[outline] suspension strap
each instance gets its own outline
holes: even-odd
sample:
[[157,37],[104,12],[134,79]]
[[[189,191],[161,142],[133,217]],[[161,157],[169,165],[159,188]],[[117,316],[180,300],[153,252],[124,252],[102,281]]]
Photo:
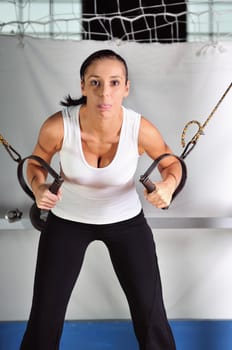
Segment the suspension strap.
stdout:
[[[195,146],[198,140],[201,135],[204,135],[204,130],[208,123],[215,113],[219,106],[222,102],[232,86],[232,82],[230,84],[226,90],[213,109],[203,124],[196,120],[189,121],[185,126],[182,133],[181,140],[182,147],[185,147],[180,157],[183,159],[186,158],[193,149]],[[197,131],[190,141],[186,144],[185,139],[186,133],[190,125],[193,125],[191,124],[195,124],[199,127]]]
[[20,154],[6,141],[6,138],[5,140],[1,134],[0,135],[0,143],[2,143],[8,153],[13,160],[19,163],[21,160],[22,159]]
[[46,162],[40,157],[35,155],[31,155],[24,158],[19,162],[17,170],[17,174],[18,180],[20,184],[23,189],[29,196],[32,200],[35,200],[35,197],[33,193],[26,183],[23,173],[23,166],[26,160],[31,159],[36,161],[55,179],[49,188],[49,189],[52,193],[57,194],[58,190],[63,182],[63,180],[61,176]]
[[[139,181],[142,183],[149,193],[153,192],[156,188],[155,184],[151,181],[149,177],[152,172],[164,158],[171,157],[173,157],[177,159],[180,163],[182,171],[182,174],[180,182],[173,194],[172,197],[172,201],[184,187],[187,177],[187,168],[185,163],[184,160],[176,155],[168,153],[164,153],[166,154],[163,154],[153,161],[149,168],[146,171],[140,178]],[[167,207],[163,209],[168,209],[168,207]]]
[[24,177],[23,172],[23,166],[26,160],[31,159],[37,161],[41,166],[43,168],[54,178],[54,180],[49,189],[51,192],[56,194],[63,181],[62,177],[46,162],[40,157],[35,155],[31,155],[26,157],[22,159],[21,155],[5,140],[1,134],[0,136],[0,143],[2,143],[8,153],[13,160],[18,163],[17,172],[17,174],[18,180],[21,186],[28,196],[34,201],[35,201],[35,197],[33,193],[27,184]]
[[[185,184],[187,177],[187,169],[185,164],[184,159],[188,156],[195,146],[200,136],[204,134],[204,129],[208,123],[215,113],[219,106],[222,102],[232,86],[232,82],[226,90],[215,106],[210,114],[206,120],[202,125],[199,121],[195,120],[189,121],[185,126],[182,133],[181,139],[182,147],[185,147],[184,150],[180,156],[172,155],[174,154],[163,154],[153,161],[151,165],[144,174],[140,176],[140,182],[142,183],[149,193],[155,190],[155,186],[153,182],[149,178],[149,176],[153,170],[157,167],[160,161],[165,158],[170,156],[174,157],[179,160],[182,168],[182,175],[181,180],[178,186],[173,194],[172,201],[180,191],[181,191]],[[198,126],[198,130],[191,140],[186,145],[185,140],[185,136],[188,128],[191,124],[195,124]]]

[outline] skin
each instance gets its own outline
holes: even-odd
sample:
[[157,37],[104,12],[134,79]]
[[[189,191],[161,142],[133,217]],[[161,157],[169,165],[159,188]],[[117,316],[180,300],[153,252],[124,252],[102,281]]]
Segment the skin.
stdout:
[[[122,105],[124,98],[128,97],[130,86],[130,81],[126,82],[125,69],[122,63],[115,59],[106,58],[93,62],[87,69],[81,84],[82,95],[87,96],[87,104],[80,107],[80,119],[82,146],[86,161],[93,167],[106,167],[113,159],[117,150],[123,118]],[[158,208],[163,208],[169,205],[174,191],[179,183],[181,176],[181,168],[179,162],[173,157],[168,157],[159,164],[159,170],[161,174],[162,180],[158,182],[155,182],[156,190],[149,194],[145,189],[144,194],[145,198],[153,205]],[[40,156],[46,161],[50,163],[54,155],[61,149],[64,131],[61,110],[47,119],[41,127],[37,143],[34,149],[33,154]],[[29,160],[27,168],[27,177],[35,196],[37,205],[39,208],[48,210],[55,206],[58,200],[62,199],[62,192],[60,189],[57,195],[53,194],[49,191],[49,184],[46,183],[47,174],[36,161]],[[138,148],[140,156],[146,152],[153,160],[164,153],[173,153],[164,141],[161,135],[155,126],[149,122],[146,118],[142,117],[140,126]]]

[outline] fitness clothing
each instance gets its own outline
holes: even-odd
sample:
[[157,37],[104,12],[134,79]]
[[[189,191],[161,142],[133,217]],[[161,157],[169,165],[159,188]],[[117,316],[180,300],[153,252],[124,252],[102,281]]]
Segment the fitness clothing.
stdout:
[[[152,232],[142,212],[134,218],[113,224],[99,225],[77,223],[59,218],[50,213],[47,222],[47,226],[40,238],[36,271],[32,309],[24,338],[20,350],[58,350],[67,305],[72,291],[80,272],[86,250],[89,244],[95,240],[100,240],[106,245],[116,274],[127,298],[136,335],[140,350],[176,350],[171,330],[168,323],[163,303],[159,271]],[[89,309],[92,303],[96,302],[93,289],[89,302]]]
[[79,120],[79,112],[80,106],[64,108],[63,112],[64,136],[62,148],[60,151],[60,160],[62,172],[62,176],[65,180],[62,186],[62,199],[51,211],[56,215],[66,219],[85,223],[100,224],[104,224],[116,222],[128,219],[138,214],[141,210],[141,204],[134,183],[134,176],[137,166],[139,154],[138,153],[138,138],[141,116],[137,113],[129,109],[123,108],[123,119],[118,146],[114,158],[108,166],[101,168],[97,168],[89,165],[85,159],[82,148],[80,127]]

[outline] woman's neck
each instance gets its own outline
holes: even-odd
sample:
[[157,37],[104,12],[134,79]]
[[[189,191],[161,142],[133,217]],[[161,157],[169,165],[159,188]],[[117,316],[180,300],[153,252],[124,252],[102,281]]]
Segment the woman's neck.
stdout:
[[106,116],[106,117],[96,113],[96,111],[92,111],[86,106],[82,106],[80,110],[80,116],[79,114],[80,123],[80,127],[82,132],[97,136],[100,138],[111,138],[119,135],[121,129],[123,118],[123,112],[122,108],[113,116]]

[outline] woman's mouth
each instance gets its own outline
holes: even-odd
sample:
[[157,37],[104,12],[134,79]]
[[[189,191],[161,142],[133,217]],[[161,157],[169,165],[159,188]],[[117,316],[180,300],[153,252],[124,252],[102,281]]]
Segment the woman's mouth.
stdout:
[[104,110],[110,110],[112,106],[111,104],[98,104],[98,109],[106,111]]

